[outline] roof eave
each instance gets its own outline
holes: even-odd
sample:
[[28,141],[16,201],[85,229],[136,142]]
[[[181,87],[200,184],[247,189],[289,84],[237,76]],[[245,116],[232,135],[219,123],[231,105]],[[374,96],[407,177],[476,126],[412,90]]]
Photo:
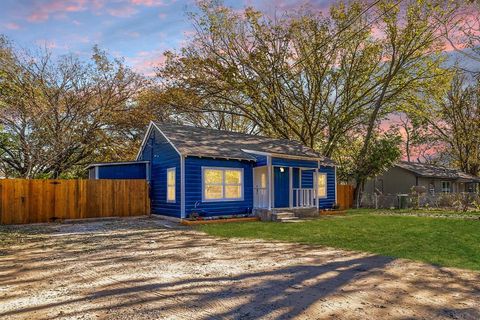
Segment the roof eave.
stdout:
[[134,161],[128,161],[110,162],[92,163],[85,167],[85,169],[88,169],[94,167],[103,166],[122,165],[135,164],[144,163],[148,163],[151,161],[140,161],[136,160]]
[[326,162],[324,157],[314,156],[305,156],[293,155],[277,153],[269,152],[265,152],[246,149],[242,149],[243,152],[267,156],[286,158],[302,160],[313,161],[318,161],[322,162],[323,165],[330,166],[336,166],[334,162],[330,160],[331,162],[332,163]]
[[223,156],[202,155],[200,154],[184,154],[185,157],[195,157],[202,158],[221,159],[229,160],[248,161],[256,161],[256,159],[252,158],[231,157]]

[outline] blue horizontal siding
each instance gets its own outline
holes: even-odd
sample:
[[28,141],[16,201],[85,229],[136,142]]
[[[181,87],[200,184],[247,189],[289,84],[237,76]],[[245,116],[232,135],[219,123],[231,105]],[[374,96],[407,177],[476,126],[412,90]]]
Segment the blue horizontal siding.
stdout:
[[267,164],[267,156],[264,155],[250,154],[256,158],[256,162],[254,166],[266,166]]
[[293,167],[318,168],[318,162],[315,160],[307,160],[289,159],[274,157],[272,157],[272,165],[276,166]]
[[[191,157],[185,158],[185,209],[187,217],[193,212],[197,211],[204,216],[212,216],[242,214],[250,213],[253,206],[253,169],[254,163],[246,161],[229,160]],[[244,174],[243,192],[244,196],[243,201],[216,201],[202,202],[202,166],[211,167],[243,168]],[[194,204],[197,204],[196,209]]]
[[146,179],[146,163],[134,163],[130,164],[105,165],[98,166],[98,179]]
[[301,173],[301,182],[302,188],[307,188],[311,189],[314,188],[314,170],[302,170]]
[[[151,164],[151,177],[150,182],[151,190],[150,194],[151,200],[151,207],[152,213],[181,218],[181,208],[180,204],[181,199],[180,188],[181,179],[180,166],[180,156],[167,140],[163,136],[163,135],[154,128],[147,139],[146,144],[140,156],[140,160],[148,160]],[[176,198],[175,203],[167,202],[167,169],[176,168]]]
[[325,198],[320,199],[319,206],[320,208],[325,209],[330,209],[335,204],[335,200],[336,196],[335,195],[336,191],[335,176],[335,169],[336,168],[332,167],[321,166],[319,170],[319,172],[328,174],[327,175],[327,197]]

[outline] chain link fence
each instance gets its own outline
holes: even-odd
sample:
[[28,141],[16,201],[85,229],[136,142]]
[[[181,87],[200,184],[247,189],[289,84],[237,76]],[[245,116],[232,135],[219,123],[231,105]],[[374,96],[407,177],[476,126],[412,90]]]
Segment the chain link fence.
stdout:
[[407,194],[387,195],[372,193],[367,193],[365,192],[361,194],[359,206],[365,208],[387,209],[398,208],[404,209],[409,208],[427,208],[450,209],[457,211],[480,210],[480,194],[474,193],[442,193],[431,195],[433,194]]

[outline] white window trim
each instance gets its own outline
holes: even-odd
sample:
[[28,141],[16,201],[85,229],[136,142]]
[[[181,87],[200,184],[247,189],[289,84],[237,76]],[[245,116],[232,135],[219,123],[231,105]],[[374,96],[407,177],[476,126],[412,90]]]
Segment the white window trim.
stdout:
[[[239,201],[244,201],[244,168],[228,167],[216,167],[202,166],[202,177],[201,181],[202,189],[202,202],[218,202]],[[221,184],[222,188],[222,198],[218,199],[205,199],[205,183],[204,172],[209,169],[216,170],[223,170],[223,183]],[[228,198],[228,199],[224,197],[225,189],[225,170],[233,170],[240,171],[241,175],[240,176],[240,182],[241,198]]]
[[[316,181],[314,182],[317,190],[315,196],[319,199],[324,199],[328,198],[328,174],[323,172],[318,172],[318,174],[316,177]],[[325,195],[323,196],[318,196],[318,192],[320,189],[319,185],[318,184],[318,179],[320,175],[325,176]]]
[[[172,168],[167,168],[166,185],[166,202],[169,203],[176,203],[176,167],[170,167]],[[169,200],[168,197],[168,190],[169,186],[168,181],[168,176],[171,171],[175,172],[174,173],[174,182],[173,186],[175,191],[174,194],[174,198],[173,200]]]

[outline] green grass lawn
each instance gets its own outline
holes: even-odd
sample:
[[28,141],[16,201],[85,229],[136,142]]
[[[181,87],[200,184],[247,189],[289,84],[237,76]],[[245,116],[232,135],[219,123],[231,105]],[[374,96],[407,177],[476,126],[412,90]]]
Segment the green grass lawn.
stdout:
[[345,249],[369,252],[388,256],[423,261],[439,265],[480,270],[480,221],[470,220],[417,217],[375,215],[373,210],[367,211],[358,211],[352,210],[345,216],[339,216],[296,223],[285,223],[261,222],[214,224],[199,226],[201,230],[213,236],[267,239],[328,246]]

